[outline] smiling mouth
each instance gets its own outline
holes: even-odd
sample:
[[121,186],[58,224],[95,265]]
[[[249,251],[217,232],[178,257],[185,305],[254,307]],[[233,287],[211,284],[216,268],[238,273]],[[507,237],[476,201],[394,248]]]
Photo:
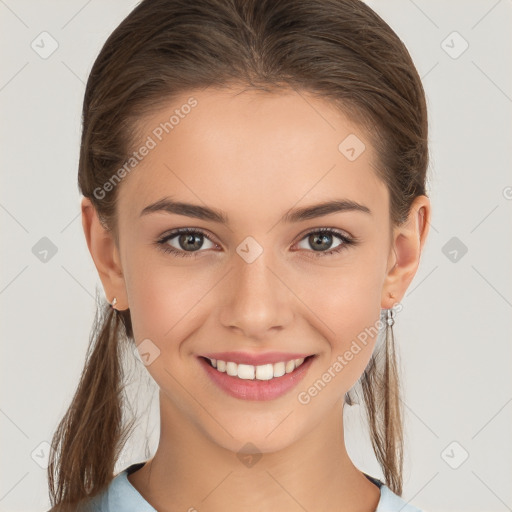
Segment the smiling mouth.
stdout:
[[234,362],[218,360],[200,356],[200,358],[204,360],[219,373],[224,373],[229,376],[243,380],[257,380],[264,381],[273,380],[286,375],[292,373],[310,359],[316,356],[311,355],[304,358],[294,359],[279,362],[260,365],[238,364]]

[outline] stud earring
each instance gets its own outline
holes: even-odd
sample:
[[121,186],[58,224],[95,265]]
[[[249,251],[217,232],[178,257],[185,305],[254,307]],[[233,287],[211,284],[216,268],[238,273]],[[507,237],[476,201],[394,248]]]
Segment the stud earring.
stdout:
[[114,297],[111,304],[110,305],[113,309],[117,309],[115,307],[117,303],[117,299],[118,298]]

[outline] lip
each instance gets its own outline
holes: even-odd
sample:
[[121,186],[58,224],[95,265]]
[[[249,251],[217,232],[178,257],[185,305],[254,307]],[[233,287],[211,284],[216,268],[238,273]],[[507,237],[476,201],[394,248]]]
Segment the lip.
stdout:
[[[289,373],[282,376],[268,380],[246,380],[231,376],[224,372],[220,372],[211,366],[205,358],[210,356],[198,357],[199,362],[213,382],[222,390],[229,395],[238,399],[261,401],[276,399],[290,391],[303,379],[317,355],[311,355],[296,369]],[[280,359],[277,361],[284,361],[284,359]],[[244,364],[252,364],[250,363],[241,363]]]
[[219,359],[227,362],[229,361],[238,364],[246,364],[255,366],[267,364],[273,364],[279,362],[286,362],[295,359],[305,358],[314,354],[308,353],[268,352],[259,354],[246,352],[233,352],[225,352],[202,354],[201,355],[210,359]]

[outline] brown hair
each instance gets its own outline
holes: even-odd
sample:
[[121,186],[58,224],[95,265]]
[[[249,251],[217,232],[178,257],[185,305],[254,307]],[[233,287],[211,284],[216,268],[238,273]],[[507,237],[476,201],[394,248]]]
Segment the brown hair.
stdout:
[[[117,187],[100,197],[97,192],[127,160],[137,139],[139,123],[146,115],[156,112],[180,94],[206,87],[229,87],[235,84],[271,92],[291,88],[312,93],[318,98],[328,100],[364,129],[378,156],[377,172],[390,192],[390,218],[393,226],[406,220],[414,198],[425,193],[428,158],[426,101],[422,84],[408,51],[397,35],[372,9],[359,0],[142,0],[108,38],[94,63],[87,83],[83,106],[83,126],[78,175],[79,189],[84,196],[90,198],[102,222],[117,240],[116,201]],[[114,465],[132,427],[124,421],[122,391],[125,385],[121,351],[135,347],[129,311],[117,312],[104,303],[98,310],[82,375],[71,404],[53,436],[48,473],[52,510],[63,511],[104,490],[113,478]],[[367,413],[372,444],[387,485],[400,496],[402,492],[402,415],[399,383],[392,331],[386,327],[386,342],[375,350],[360,380]],[[347,394],[344,400],[350,405],[353,399]]]

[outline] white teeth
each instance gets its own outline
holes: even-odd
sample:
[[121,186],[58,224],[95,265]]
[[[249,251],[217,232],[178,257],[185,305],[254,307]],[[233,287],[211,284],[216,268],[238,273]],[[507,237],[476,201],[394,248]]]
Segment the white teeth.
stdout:
[[279,363],[274,363],[274,377],[279,377],[285,374],[285,363],[283,362],[277,362]]
[[226,362],[226,373],[231,376],[237,376],[237,364],[233,362]]
[[273,378],[274,377],[273,372],[273,364],[268,364],[264,365],[256,366],[256,379],[261,380],[269,380]]
[[251,365],[242,364],[238,364],[237,375],[240,379],[250,380],[255,378],[255,367]]
[[284,362],[279,362],[272,364],[267,364],[256,366],[244,364],[237,364],[233,362],[211,359],[212,366],[220,372],[225,372],[229,375],[245,380],[270,380],[273,378],[282,376],[286,373],[291,373],[304,362],[305,358],[299,358]]
[[291,373],[295,368],[295,360],[291,360],[287,362],[286,365],[285,369],[286,373]]

